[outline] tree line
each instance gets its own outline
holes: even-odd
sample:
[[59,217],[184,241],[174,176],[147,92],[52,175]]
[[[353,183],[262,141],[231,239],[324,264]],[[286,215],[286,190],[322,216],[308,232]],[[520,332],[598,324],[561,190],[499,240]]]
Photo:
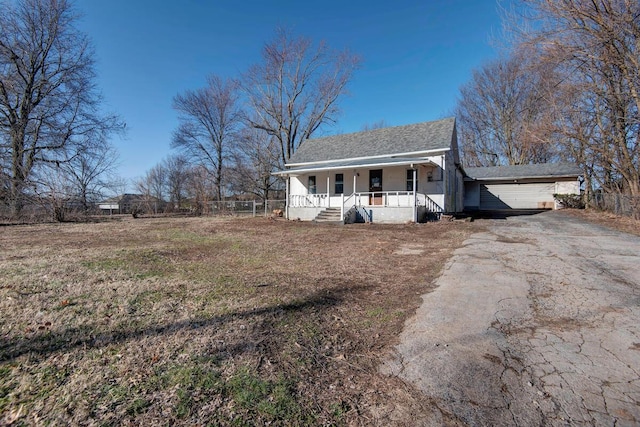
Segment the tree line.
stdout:
[[587,198],[592,190],[640,196],[640,114],[640,3],[636,0],[522,0],[505,14],[509,44],[503,56],[475,70],[469,82],[462,86],[455,113],[458,118],[458,127],[464,161],[467,166],[516,165],[566,160],[575,162],[583,168]]
[[[8,207],[10,216],[19,216],[26,203],[44,202],[58,220],[62,218],[65,206],[72,202],[86,209],[109,189],[126,187],[115,174],[118,156],[110,142],[111,137],[124,131],[124,122],[117,115],[102,113],[102,98],[95,84],[94,53],[87,36],[77,29],[78,14],[69,0],[17,0],[3,3],[0,11],[0,204]],[[179,125],[173,134],[171,145],[176,152],[147,172],[135,185],[140,192],[170,201],[179,207],[186,199],[198,205],[209,200],[220,200],[229,194],[249,193],[264,199],[280,185],[272,175],[297,148],[301,142],[325,125],[334,123],[339,112],[338,103],[359,64],[359,58],[347,51],[337,51],[322,43],[314,43],[308,38],[296,36],[285,30],[277,30],[274,39],[263,46],[261,60],[239,76],[231,78],[211,74],[204,87],[177,94],[173,100],[173,107],[178,115]]]
[[[519,0],[506,14],[505,49],[500,57],[474,70],[470,80],[462,86],[454,115],[458,118],[458,136],[465,166],[542,163],[565,160],[576,162],[583,168],[587,197],[592,190],[640,196],[640,4],[635,0]],[[229,195],[248,194],[267,200],[282,184],[271,173],[282,166],[303,141],[337,120],[340,100],[359,65],[359,58],[348,51],[341,51],[281,29],[262,48],[260,60],[236,77],[208,75],[205,86],[174,95],[173,104],[179,123],[170,139],[174,153],[148,171],[135,183],[139,193],[172,202],[178,208],[187,201],[196,208]],[[85,210],[109,189],[126,187],[115,174],[118,156],[109,139],[124,131],[124,122],[116,115],[102,112],[102,99],[95,83],[94,54],[87,36],[76,28],[78,15],[69,0],[16,0],[2,3],[0,10],[0,205],[8,206],[10,215],[18,216],[25,204],[33,200],[45,201],[59,220],[70,200]]]
[[109,141],[110,136],[123,130],[123,123],[116,115],[101,113],[101,95],[96,88],[93,52],[87,37],[75,27],[78,16],[66,0],[20,0],[13,2],[2,2],[0,10],[0,201],[9,207],[8,215],[15,216],[20,214],[25,203],[31,200],[46,200],[58,220],[63,211],[60,207],[70,191],[74,193],[76,203],[86,208],[108,183],[109,172],[113,171],[117,157]]
[[230,194],[247,195],[266,200],[277,190],[283,188],[283,181],[271,174],[282,167],[304,139],[309,138],[324,125],[335,123],[339,111],[338,103],[359,64],[359,58],[347,51],[335,51],[324,43],[314,44],[310,39],[294,35],[285,29],[278,29],[273,39],[265,44],[262,50],[261,61],[237,77],[227,78],[213,74],[208,76],[204,87],[178,94],[173,99],[173,107],[178,114],[179,124],[172,136],[171,146],[176,152],[148,171],[137,183],[138,192],[169,201],[175,206],[180,206],[183,200],[188,200],[191,206],[199,209],[209,201],[220,201]]

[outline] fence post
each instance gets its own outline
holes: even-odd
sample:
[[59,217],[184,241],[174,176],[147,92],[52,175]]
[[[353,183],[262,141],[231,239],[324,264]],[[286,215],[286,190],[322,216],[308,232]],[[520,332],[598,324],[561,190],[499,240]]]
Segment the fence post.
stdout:
[[263,199],[264,209],[264,217],[267,217],[268,215],[268,201],[265,197],[265,199]]
[[256,202],[257,201],[253,200],[253,217],[256,217]]

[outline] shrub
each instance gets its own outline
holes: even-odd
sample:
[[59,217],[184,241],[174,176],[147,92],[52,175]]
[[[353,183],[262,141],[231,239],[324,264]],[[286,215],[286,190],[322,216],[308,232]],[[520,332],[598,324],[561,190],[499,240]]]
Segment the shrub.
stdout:
[[563,207],[568,208],[582,209],[585,207],[582,196],[579,194],[554,194],[553,196],[556,201]]

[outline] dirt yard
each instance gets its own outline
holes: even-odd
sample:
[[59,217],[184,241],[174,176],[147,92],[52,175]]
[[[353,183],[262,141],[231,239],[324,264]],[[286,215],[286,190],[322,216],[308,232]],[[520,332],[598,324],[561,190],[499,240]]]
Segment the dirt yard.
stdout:
[[420,304],[454,249],[483,225],[458,221],[396,226],[366,225],[330,226],[266,219],[154,218],[125,219],[83,224],[53,224],[0,227],[0,424],[29,425],[51,424],[152,425],[182,424],[245,425],[416,425],[431,402],[402,380],[380,374],[378,367],[397,343],[404,324]]

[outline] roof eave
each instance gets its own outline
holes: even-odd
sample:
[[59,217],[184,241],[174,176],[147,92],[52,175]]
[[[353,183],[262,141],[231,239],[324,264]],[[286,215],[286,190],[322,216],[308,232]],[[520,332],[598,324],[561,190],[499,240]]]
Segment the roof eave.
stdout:
[[366,169],[376,167],[401,166],[414,165],[425,165],[440,166],[429,159],[420,159],[416,158],[415,160],[409,160],[401,162],[395,162],[377,163],[354,165],[340,165],[332,166],[301,169],[277,171],[272,173],[272,175],[281,176],[296,175],[305,174],[311,172],[319,172],[336,170],[357,169]]
[[285,167],[292,167],[307,166],[325,164],[330,163],[334,163],[337,161],[351,161],[372,160],[384,158],[395,157],[400,157],[421,155],[425,155],[442,152],[446,152],[452,149],[448,147],[446,148],[440,148],[436,149],[412,152],[400,153],[395,153],[382,155],[372,156],[367,156],[352,158],[335,159],[309,162],[289,163],[285,163]]

